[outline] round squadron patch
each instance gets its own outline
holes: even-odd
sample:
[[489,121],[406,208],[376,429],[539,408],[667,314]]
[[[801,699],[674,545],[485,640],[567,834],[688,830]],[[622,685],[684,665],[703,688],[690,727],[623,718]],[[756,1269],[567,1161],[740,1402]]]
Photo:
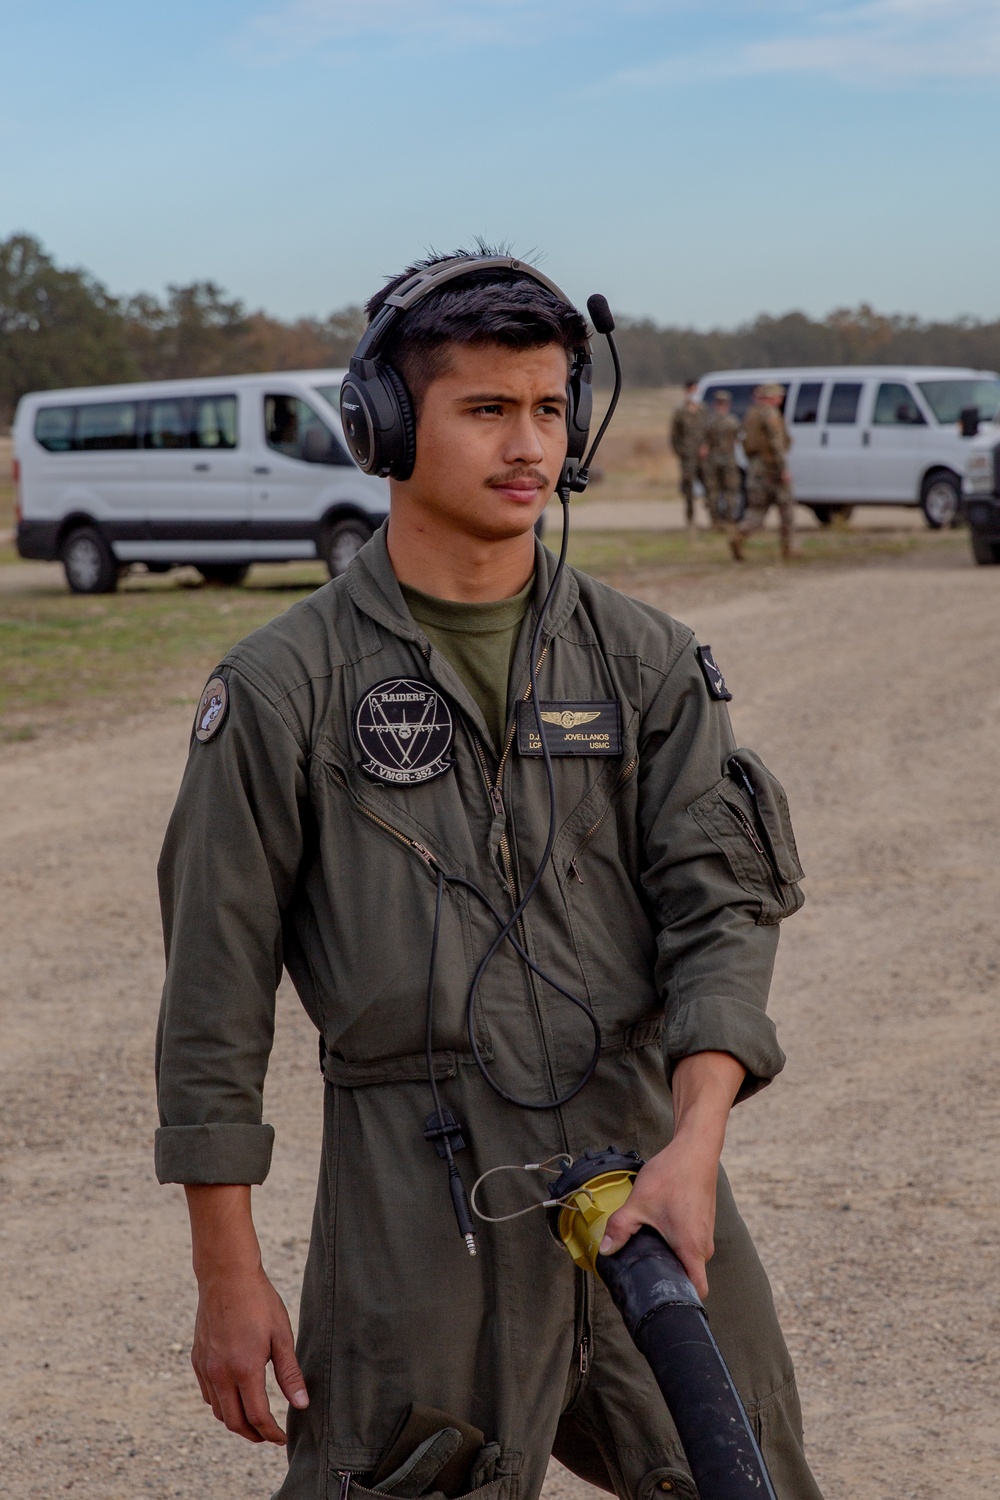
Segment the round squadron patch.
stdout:
[[417,679],[393,678],[377,683],[359,700],[354,713],[354,734],[363,755],[362,770],[378,780],[398,785],[415,785],[431,780],[447,772],[452,764],[450,753],[454,735],[453,717],[447,703],[429,683]]
[[201,743],[205,743],[213,737],[222,726],[226,716],[228,707],[228,689],[225,680],[215,675],[206,685],[196,714],[194,731],[196,739]]

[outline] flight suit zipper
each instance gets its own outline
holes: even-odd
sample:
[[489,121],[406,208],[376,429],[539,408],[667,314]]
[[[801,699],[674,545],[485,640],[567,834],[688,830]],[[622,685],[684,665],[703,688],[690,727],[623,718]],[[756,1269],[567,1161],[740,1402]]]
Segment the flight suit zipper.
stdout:
[[600,816],[584,834],[575,852],[568,865],[568,869],[579,883],[584,884],[577,862],[586,847],[602,826],[611,809],[611,802],[625,783],[629,780],[636,768],[638,761],[637,752],[621,770],[609,797],[608,802]]
[[438,869],[438,863],[432,852],[421,843],[403,832],[372,811],[351,791],[343,774],[335,765],[332,770],[335,777],[344,788],[360,812],[381,828],[413,851],[432,869]]
[[758,837],[751,821],[741,809],[730,804],[731,809],[756,851],[771,865],[771,863],[763,844]]
[[776,894],[781,898],[782,884],[776,861],[770,848],[766,847],[748,815],[740,808],[731,803],[727,803],[754,849],[760,855],[768,869]]
[[[503,775],[515,738],[517,726],[516,711],[510,722],[495,774],[491,779],[485,748],[477,731],[472,726],[470,733],[479,760],[491,806],[495,816],[504,817],[504,826],[499,842],[504,877],[513,909],[517,907],[520,897],[506,825],[506,811],[502,788]],[[544,1025],[541,1008],[531,972],[525,966],[524,977],[526,996],[534,1012],[539,1031],[540,1038],[544,1038]],[[548,643],[541,648],[532,676],[521,698],[522,703],[530,700],[533,680],[537,679],[548,652]],[[523,916],[518,918],[515,930],[520,944],[526,954],[529,950]],[[551,1062],[543,1041],[546,1069],[553,1092],[557,1093],[556,1081]]]
[[[508,730],[505,742],[494,777],[490,777],[486,753],[479,734],[473,728],[472,739],[479,759],[491,805],[495,816],[506,816],[502,790],[502,781],[506,764],[515,738],[517,721],[515,713]],[[500,838],[500,848],[505,879],[511,899],[516,907],[518,899],[517,888],[508,836],[505,827]],[[548,645],[544,645],[535,666],[534,675],[536,679],[548,652]],[[531,694],[530,681],[520,701],[529,701]],[[519,920],[519,936],[524,946],[525,939],[523,927]]]
[[567,1409],[572,1407],[580,1397],[586,1384],[591,1365],[593,1344],[592,1339],[590,1302],[591,1298],[590,1278],[588,1273],[577,1268],[579,1290],[578,1315],[576,1329],[576,1363],[574,1387]]

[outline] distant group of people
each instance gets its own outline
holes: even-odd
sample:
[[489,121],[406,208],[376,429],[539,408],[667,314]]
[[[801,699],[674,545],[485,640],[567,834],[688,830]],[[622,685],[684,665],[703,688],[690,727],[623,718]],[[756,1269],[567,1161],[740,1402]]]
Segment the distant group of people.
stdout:
[[[710,410],[697,397],[697,381],[686,382],[685,400],[673,415],[669,442],[680,463],[686,522],[689,532],[695,530],[695,483],[702,484],[712,529],[726,531],[734,560],[743,560],[745,539],[761,528],[772,503],[779,510],[781,558],[788,560],[794,556],[794,500],[786,460],[792,441],[781,410],[785,392],[780,385],[764,384],[755,389],[753,402],[742,421],[733,413],[731,392],[716,389]],[[741,476],[734,451],[739,440],[747,457],[746,508],[741,517]]]

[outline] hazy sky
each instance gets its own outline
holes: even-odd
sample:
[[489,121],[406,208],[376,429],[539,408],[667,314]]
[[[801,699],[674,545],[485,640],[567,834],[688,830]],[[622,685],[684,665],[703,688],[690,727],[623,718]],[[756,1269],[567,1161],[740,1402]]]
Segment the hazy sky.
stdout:
[[601,289],[619,311],[705,327],[796,307],[815,314],[858,301],[922,315],[1000,315],[1000,2],[992,0],[489,0],[127,0],[0,0],[0,236],[21,228],[39,235],[61,263],[85,265],[116,291],[162,290],[166,283],[212,277],[251,304],[285,315],[321,313],[363,297],[425,247],[450,249],[478,234],[544,253],[543,267],[577,299]]

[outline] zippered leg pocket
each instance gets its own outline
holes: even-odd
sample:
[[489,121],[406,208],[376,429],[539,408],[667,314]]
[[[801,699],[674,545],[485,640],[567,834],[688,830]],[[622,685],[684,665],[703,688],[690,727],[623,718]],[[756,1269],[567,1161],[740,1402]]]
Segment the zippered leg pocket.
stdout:
[[800,908],[804,899],[798,883],[803,877],[784,790],[753,750],[737,749],[726,762],[727,775],[688,807],[688,812],[721,851],[736,881],[760,903],[759,925],[774,925]]

